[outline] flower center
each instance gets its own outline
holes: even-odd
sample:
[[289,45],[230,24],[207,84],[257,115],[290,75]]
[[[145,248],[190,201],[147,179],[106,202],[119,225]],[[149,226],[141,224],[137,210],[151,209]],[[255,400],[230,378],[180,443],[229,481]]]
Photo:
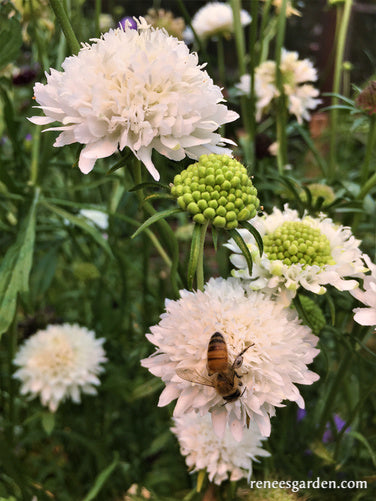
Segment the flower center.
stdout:
[[259,200],[257,196],[257,191],[248,175],[245,167],[236,160],[226,155],[210,154],[201,156],[198,162],[190,166],[174,177],[174,183],[171,188],[171,193],[175,196],[180,207],[192,214],[195,222],[202,224],[210,220],[214,226],[227,229],[236,228],[239,222],[253,218],[259,206]]
[[285,264],[289,265],[298,263],[304,266],[313,265],[322,266],[335,263],[331,255],[330,243],[327,237],[318,230],[302,222],[284,222],[278,229],[271,233],[264,236],[264,251],[270,260],[280,260]]

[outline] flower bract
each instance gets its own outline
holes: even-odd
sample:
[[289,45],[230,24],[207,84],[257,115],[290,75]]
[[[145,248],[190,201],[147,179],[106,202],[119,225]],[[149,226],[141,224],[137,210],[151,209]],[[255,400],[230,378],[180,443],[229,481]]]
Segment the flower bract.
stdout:
[[44,330],[39,331],[26,340],[15,356],[14,363],[19,368],[13,376],[22,382],[21,394],[29,394],[32,398],[39,395],[43,406],[48,406],[51,412],[55,412],[62,401],[70,397],[76,403],[80,403],[80,393],[96,394],[96,388],[100,383],[98,376],[104,369],[101,364],[107,360],[102,345],[105,340],[104,338],[95,338],[94,332],[74,324],[63,324],[61,325],[50,325]]
[[297,211],[291,209],[286,205],[283,211],[274,208],[272,214],[256,218],[251,222],[262,236],[264,243],[264,253],[260,258],[256,242],[250,232],[243,229],[239,230],[250,250],[254,263],[252,276],[249,275],[245,259],[232,239],[225,245],[235,253],[230,256],[231,261],[237,269],[233,271],[234,276],[249,280],[249,286],[253,289],[273,293],[278,293],[288,301],[294,297],[298,288],[302,287],[316,294],[322,294],[326,292],[325,285],[331,285],[340,290],[351,290],[358,287],[358,282],[348,277],[361,277],[366,268],[361,260],[360,241],[353,236],[350,229],[336,224],[323,214],[316,218],[308,216],[299,217]]
[[46,74],[47,84],[36,83],[34,90],[36,100],[46,116],[30,118],[33,123],[43,125],[60,121],[60,125],[47,129],[61,132],[53,145],[59,147],[73,143],[83,144],[78,165],[83,174],[92,170],[97,159],[108,157],[117,151],[129,148],[138,159],[142,161],[153,177],[158,180],[159,174],[152,160],[152,149],[172,160],[181,160],[186,156],[195,159],[206,153],[228,153],[228,149],[223,147],[228,140],[224,139],[215,131],[223,124],[238,119],[238,114],[228,110],[224,104],[222,92],[198,63],[198,55],[190,52],[185,43],[169,36],[165,30],[152,28],[141,18],[136,31],[127,22],[125,27],[111,30],[89,44],[84,44],[77,55],[66,58],[62,65],[63,71],[52,70]]
[[257,461],[256,456],[265,457],[271,455],[261,447],[263,438],[253,424],[244,430],[242,441],[236,443],[230,431],[226,430],[222,438],[215,434],[209,415],[200,416],[194,412],[174,418],[174,425],[171,429],[177,437],[180,445],[182,455],[186,457],[186,463],[191,471],[207,470],[209,481],[219,485],[225,480],[236,481],[244,477],[250,479],[252,475],[252,462]]
[[[295,401],[300,407],[304,407],[304,402],[295,384],[310,384],[318,379],[317,375],[308,370],[307,366],[319,352],[315,347],[317,339],[308,327],[301,324],[295,312],[262,293],[244,289],[241,281],[236,279],[211,278],[203,291],[191,292],[183,290],[178,301],[166,301],[166,310],[158,324],[152,327],[147,337],[157,348],[154,354],[140,362],[154,375],[162,378],[166,386],[159,399],[159,406],[164,406],[177,398],[174,414],[175,418],[194,411],[203,416],[210,411],[215,432],[219,436],[223,436],[227,424],[234,438],[240,441],[248,419],[257,426],[263,436],[270,435],[270,418],[275,412],[275,407],[282,406],[284,400]],[[237,372],[241,377],[243,395],[227,404],[215,388],[195,381],[183,380],[176,371],[187,370],[203,378],[208,377],[207,362],[207,351],[210,338],[214,332],[221,332],[227,345],[228,361],[230,365],[244,348],[249,347],[243,355],[243,363]]]

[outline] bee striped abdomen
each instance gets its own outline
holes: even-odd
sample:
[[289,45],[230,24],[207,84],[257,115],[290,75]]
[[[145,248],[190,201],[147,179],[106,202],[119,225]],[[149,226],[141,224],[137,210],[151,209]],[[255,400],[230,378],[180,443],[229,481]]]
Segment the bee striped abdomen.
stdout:
[[216,331],[211,337],[208,345],[207,356],[207,360],[208,374],[211,375],[217,372],[222,371],[228,367],[228,356],[226,343],[224,338],[222,334]]

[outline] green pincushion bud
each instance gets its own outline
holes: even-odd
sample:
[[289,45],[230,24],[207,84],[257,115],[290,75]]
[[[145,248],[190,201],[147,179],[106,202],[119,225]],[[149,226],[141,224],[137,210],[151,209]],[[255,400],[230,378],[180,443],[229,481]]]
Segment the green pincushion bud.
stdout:
[[[333,189],[329,186],[323,184],[317,183],[313,183],[306,186],[310,191],[312,195],[312,203],[315,204],[320,196],[324,199],[323,203],[323,207],[330,205],[335,199],[335,195]],[[300,193],[301,200],[306,201],[307,197],[305,190]]]
[[296,264],[302,264],[304,268],[308,265],[316,265],[322,267],[326,265],[330,265],[335,264],[331,254],[330,242],[327,237],[318,230],[303,222],[299,221],[288,221],[284,223],[272,233],[267,234],[263,237],[264,247],[264,251],[270,260],[280,260],[285,264],[289,265]]
[[175,177],[171,190],[172,195],[177,198],[178,206],[191,213],[195,222],[202,224],[209,221],[218,228],[232,229],[237,227],[240,221],[244,221],[254,217],[260,204],[257,195],[257,191],[248,175],[245,167],[236,160],[226,155],[210,154],[201,156],[198,162],[191,165]]
[[321,309],[313,300],[306,296],[299,296],[302,306],[309,320],[312,330],[315,334],[319,334],[322,328],[326,325],[326,321],[323,313]]

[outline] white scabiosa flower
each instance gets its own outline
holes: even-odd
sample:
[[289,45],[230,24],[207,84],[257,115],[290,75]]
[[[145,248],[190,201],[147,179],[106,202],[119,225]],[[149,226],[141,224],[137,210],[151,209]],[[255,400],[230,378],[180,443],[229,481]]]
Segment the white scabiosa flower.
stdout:
[[70,398],[76,403],[80,403],[80,393],[96,394],[96,386],[100,384],[98,376],[104,369],[100,364],[106,361],[105,352],[102,346],[105,340],[104,338],[96,339],[94,332],[74,324],[64,324],[60,325],[50,325],[44,330],[39,331],[26,340],[17,353],[14,360],[14,364],[19,367],[13,376],[21,381],[21,394],[28,394],[32,398],[40,396],[42,405],[47,406],[51,412],[55,412],[61,401]]
[[292,210],[286,205],[282,211],[274,207],[272,214],[254,218],[251,222],[261,234],[264,244],[264,253],[260,258],[255,240],[249,231],[244,229],[239,230],[250,250],[254,261],[252,276],[249,275],[245,259],[234,241],[230,239],[226,246],[235,253],[231,255],[230,260],[237,269],[232,272],[234,276],[249,280],[249,285],[252,289],[281,295],[288,302],[294,297],[298,288],[302,287],[316,294],[322,294],[326,292],[325,285],[329,284],[340,290],[352,290],[359,286],[357,281],[346,279],[350,277],[361,277],[365,270],[363,263],[361,259],[362,254],[359,248],[360,242],[352,234],[350,228],[335,224],[331,219],[322,214],[316,218],[305,216],[300,218],[296,210]]
[[[307,59],[299,60],[297,52],[292,52],[282,49],[280,69],[281,69],[284,91],[287,97],[289,113],[295,115],[298,122],[300,123],[304,120],[309,120],[310,116],[309,110],[315,109],[321,100],[317,98],[319,91],[307,82],[313,82],[317,80],[317,73],[311,62]],[[276,80],[276,62],[268,60],[260,64],[255,70],[256,117],[258,122],[266,112],[268,112],[273,104],[273,100],[279,96]],[[249,95],[250,91],[250,75],[247,74],[242,76],[240,82],[235,86],[241,94]]]
[[364,254],[363,258],[371,274],[363,276],[363,290],[357,288],[349,292],[359,301],[365,305],[365,307],[356,308],[352,311],[355,313],[354,320],[361,325],[376,326],[376,265],[371,260],[368,255]]
[[[276,406],[281,406],[284,400],[295,401],[300,407],[304,407],[304,402],[295,384],[310,384],[318,379],[317,375],[309,371],[307,366],[319,352],[315,347],[317,339],[308,327],[301,325],[295,313],[260,292],[246,291],[240,280],[232,278],[228,279],[209,279],[204,291],[190,292],[183,290],[178,301],[166,301],[166,310],[158,324],[152,327],[146,338],[157,347],[157,351],[140,363],[153,374],[163,380],[166,386],[159,399],[159,406],[164,406],[177,399],[174,418],[195,411],[202,416],[210,411],[214,429],[217,435],[223,437],[227,424],[235,440],[240,441],[248,419],[257,426],[263,436],[270,436],[270,417],[274,415]],[[185,370],[193,373],[203,380],[208,379],[207,352],[210,339],[214,332],[222,333],[227,346],[228,360],[231,366],[241,351],[248,347],[243,356],[243,364],[236,371],[241,377],[241,396],[235,400],[226,402],[214,387],[182,379],[177,373]]]
[[160,176],[151,159],[153,149],[172,160],[180,160],[187,156],[196,160],[201,154],[216,153],[230,153],[229,149],[223,147],[225,142],[232,143],[215,132],[221,125],[239,118],[238,114],[228,110],[224,104],[222,92],[198,63],[198,55],[190,52],[185,43],[169,36],[165,30],[152,28],[141,18],[136,31],[126,22],[124,28],[111,30],[98,39],[93,39],[91,45],[85,43],[77,55],[66,58],[62,64],[63,72],[52,69],[50,74],[46,74],[47,84],[36,83],[34,87],[35,97],[46,117],[31,117],[33,123],[43,125],[59,121],[61,125],[47,129],[61,131],[53,146],[59,147],[76,142],[84,145],[79,158],[78,166],[83,173],[91,172],[97,158],[105,158],[128,147],[138,159],[142,161],[153,177],[158,180]]
[[255,456],[264,457],[270,456],[270,453],[261,448],[264,439],[252,423],[244,430],[242,442],[235,441],[230,431],[226,430],[222,438],[215,434],[209,415],[200,416],[193,412],[174,419],[174,425],[171,429],[179,441],[182,455],[186,457],[186,463],[191,472],[206,469],[209,481],[219,485],[225,480],[236,481],[245,478],[250,479],[252,475],[252,461],[258,461]]
[[[198,10],[192,19],[192,25],[198,37],[202,39],[205,39],[217,36],[222,36],[229,37],[234,31],[233,10],[229,4],[220,2],[209,2]],[[242,27],[248,25],[252,19],[248,12],[242,9],[240,13]]]

